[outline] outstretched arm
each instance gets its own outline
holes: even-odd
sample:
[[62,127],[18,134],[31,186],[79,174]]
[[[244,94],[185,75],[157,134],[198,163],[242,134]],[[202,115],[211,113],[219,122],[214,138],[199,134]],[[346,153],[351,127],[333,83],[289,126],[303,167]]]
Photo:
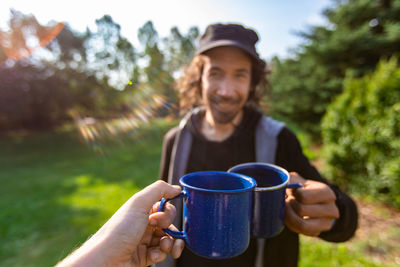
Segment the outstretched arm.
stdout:
[[157,181],[131,197],[97,232],[78,249],[56,266],[147,266],[157,262],[163,261],[169,252],[175,258],[179,257],[184,247],[184,240],[175,240],[163,233],[162,228],[170,227],[172,221],[175,215],[175,209],[173,205],[167,204],[164,212],[156,212],[158,207],[158,201],[162,198],[171,198],[179,194],[181,190],[179,186],[173,186],[161,181]]

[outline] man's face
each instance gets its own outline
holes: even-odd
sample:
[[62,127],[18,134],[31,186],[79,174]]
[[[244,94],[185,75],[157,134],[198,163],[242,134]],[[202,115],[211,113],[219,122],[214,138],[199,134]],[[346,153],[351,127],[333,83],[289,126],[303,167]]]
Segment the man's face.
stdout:
[[247,100],[250,91],[251,77],[251,60],[249,56],[239,48],[231,47],[219,47],[208,51],[205,55],[205,62],[201,79],[202,91],[202,99],[207,108],[207,111],[210,112],[215,122],[221,124],[226,124],[232,122],[236,116],[240,113]]

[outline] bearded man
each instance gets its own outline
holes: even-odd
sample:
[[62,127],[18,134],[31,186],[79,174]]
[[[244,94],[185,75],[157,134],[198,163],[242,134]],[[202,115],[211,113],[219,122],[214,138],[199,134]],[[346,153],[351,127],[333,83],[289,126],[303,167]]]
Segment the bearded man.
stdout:
[[[225,171],[238,164],[250,162],[263,162],[279,165],[290,172],[292,182],[299,182],[304,186],[295,191],[287,190],[285,224],[284,230],[275,237],[260,240],[252,239],[248,248],[244,253],[231,259],[217,260],[202,258],[185,248],[180,258],[176,261],[170,258],[156,266],[194,267],[199,266],[230,266],[297,266],[299,250],[299,234],[318,237],[331,242],[342,242],[352,237],[357,227],[357,209],[355,203],[337,187],[328,183],[311,164],[303,153],[297,137],[282,123],[264,115],[259,106],[260,100],[267,86],[266,64],[259,56],[255,47],[258,37],[255,31],[236,24],[215,24],[209,26],[200,38],[197,52],[179,84],[181,110],[187,114],[178,126],[170,130],[164,137],[160,174],[160,178],[172,184],[178,184],[179,178],[186,173],[211,170],[216,171]],[[176,224],[179,228],[181,204],[175,201],[178,212]]]

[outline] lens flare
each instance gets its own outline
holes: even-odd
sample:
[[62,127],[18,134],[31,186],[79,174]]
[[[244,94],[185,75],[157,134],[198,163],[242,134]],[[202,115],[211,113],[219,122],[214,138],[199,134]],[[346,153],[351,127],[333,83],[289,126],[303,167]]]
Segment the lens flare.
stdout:
[[159,93],[146,90],[146,92],[136,96],[132,100],[132,109],[128,112],[115,119],[108,120],[98,119],[91,117],[83,117],[76,111],[71,111],[70,114],[74,121],[79,134],[82,138],[91,148],[93,152],[103,155],[104,153],[103,145],[107,142],[111,141],[120,140],[120,135],[128,135],[133,138],[137,138],[139,137],[135,131],[144,124],[149,124],[153,118],[157,117],[161,114],[170,113],[175,107],[165,96]]

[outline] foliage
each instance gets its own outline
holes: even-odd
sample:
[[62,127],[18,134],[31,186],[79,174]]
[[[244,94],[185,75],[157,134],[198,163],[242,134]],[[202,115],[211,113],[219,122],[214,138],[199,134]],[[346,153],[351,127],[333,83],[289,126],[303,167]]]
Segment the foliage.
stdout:
[[326,110],[326,108],[335,96],[341,93],[343,81],[347,71],[351,70],[354,75],[359,77],[375,68],[377,63],[381,57],[388,57],[400,51],[400,1],[356,0],[350,1],[336,1],[334,6],[324,11],[324,15],[328,22],[327,25],[311,27],[308,31],[299,33],[304,39],[303,45],[293,51],[292,57],[282,60],[277,58],[273,59],[271,66],[271,94],[270,103],[271,111],[282,116],[306,129],[317,137],[319,133],[319,123]]
[[345,79],[345,90],[329,107],[322,124],[322,131],[324,143],[324,156],[329,166],[327,173],[341,185],[355,191],[380,197],[400,208],[400,84],[400,70],[397,60],[394,56],[391,60],[381,62],[374,73],[360,78],[356,78],[349,76]]
[[[101,18],[96,20],[97,32],[86,31],[85,46],[87,53],[86,63],[86,68],[94,72],[96,76],[99,80],[106,79],[108,84],[109,84],[115,89],[123,90],[131,78],[134,68],[137,64],[137,53],[131,43],[124,37],[120,33],[121,26],[113,21],[112,17],[108,15],[105,15]],[[134,79],[138,77],[132,77]]]
[[325,106],[331,101],[331,97],[337,90],[338,84],[340,84],[340,79],[334,79],[328,80],[326,70],[315,63],[315,61],[306,56],[301,55],[299,60],[289,59],[285,61],[280,61],[277,57],[272,60],[271,65],[273,70],[270,79],[272,90],[271,94],[268,100],[271,112],[276,116],[280,116],[285,120],[293,123],[305,130],[315,138],[318,134],[319,130],[319,122],[325,111]]
[[138,37],[141,43],[144,47],[144,51],[143,56],[148,60],[147,66],[144,67],[143,72],[145,76],[145,79],[148,90],[153,90],[157,92],[160,92],[169,99],[176,103],[176,93],[174,87],[174,80],[171,73],[167,67],[165,57],[159,47],[159,39],[158,34],[150,20],[139,29],[138,33]]
[[[27,15],[14,10],[10,19],[12,33],[10,39],[18,49],[14,54],[26,55],[21,60],[11,59],[0,48],[0,130],[30,129],[37,130],[53,128],[71,119],[71,114],[75,114],[74,118],[91,116],[99,118],[122,117],[137,107],[142,107],[146,105],[142,100],[152,99],[153,102],[162,102],[159,108],[151,111],[159,116],[170,115],[177,103],[174,74],[180,70],[194,52],[194,41],[198,34],[198,27],[192,27],[186,35],[179,32],[177,27],[172,28],[170,35],[161,41],[151,21],[147,22],[139,31],[139,39],[143,46],[143,52],[138,52],[128,40],[120,34],[121,28],[108,14],[95,21],[97,28],[94,32],[88,29],[83,33],[76,32],[67,24],[54,40],[35,51],[29,46],[33,39],[39,39],[42,29],[48,30],[49,28],[38,23],[33,15]],[[5,33],[0,31],[0,41]],[[27,32],[31,34],[29,38],[23,35]],[[137,64],[140,58],[145,64]]]
[[161,44],[158,34],[151,21],[147,21],[138,31],[138,37],[141,43],[145,47],[141,57],[146,60],[147,64],[143,69],[144,79],[145,83],[142,89],[152,92],[161,93],[167,100],[167,104],[176,108],[165,112],[165,108],[158,111],[159,115],[167,115],[172,112],[176,114],[178,113],[177,105],[178,101],[178,95],[175,86],[175,75],[190,61],[194,53],[194,42],[198,35],[198,27],[191,27],[187,35],[182,35],[177,27],[173,27],[170,32],[170,36],[164,38]]
[[173,74],[182,71],[182,68],[188,65],[193,57],[194,56],[195,48],[194,44],[199,35],[199,31],[198,27],[194,26],[188,30],[188,32],[186,35],[181,33],[177,27],[171,28],[169,36],[163,39],[163,42],[165,47],[164,52],[166,56],[169,67]]

